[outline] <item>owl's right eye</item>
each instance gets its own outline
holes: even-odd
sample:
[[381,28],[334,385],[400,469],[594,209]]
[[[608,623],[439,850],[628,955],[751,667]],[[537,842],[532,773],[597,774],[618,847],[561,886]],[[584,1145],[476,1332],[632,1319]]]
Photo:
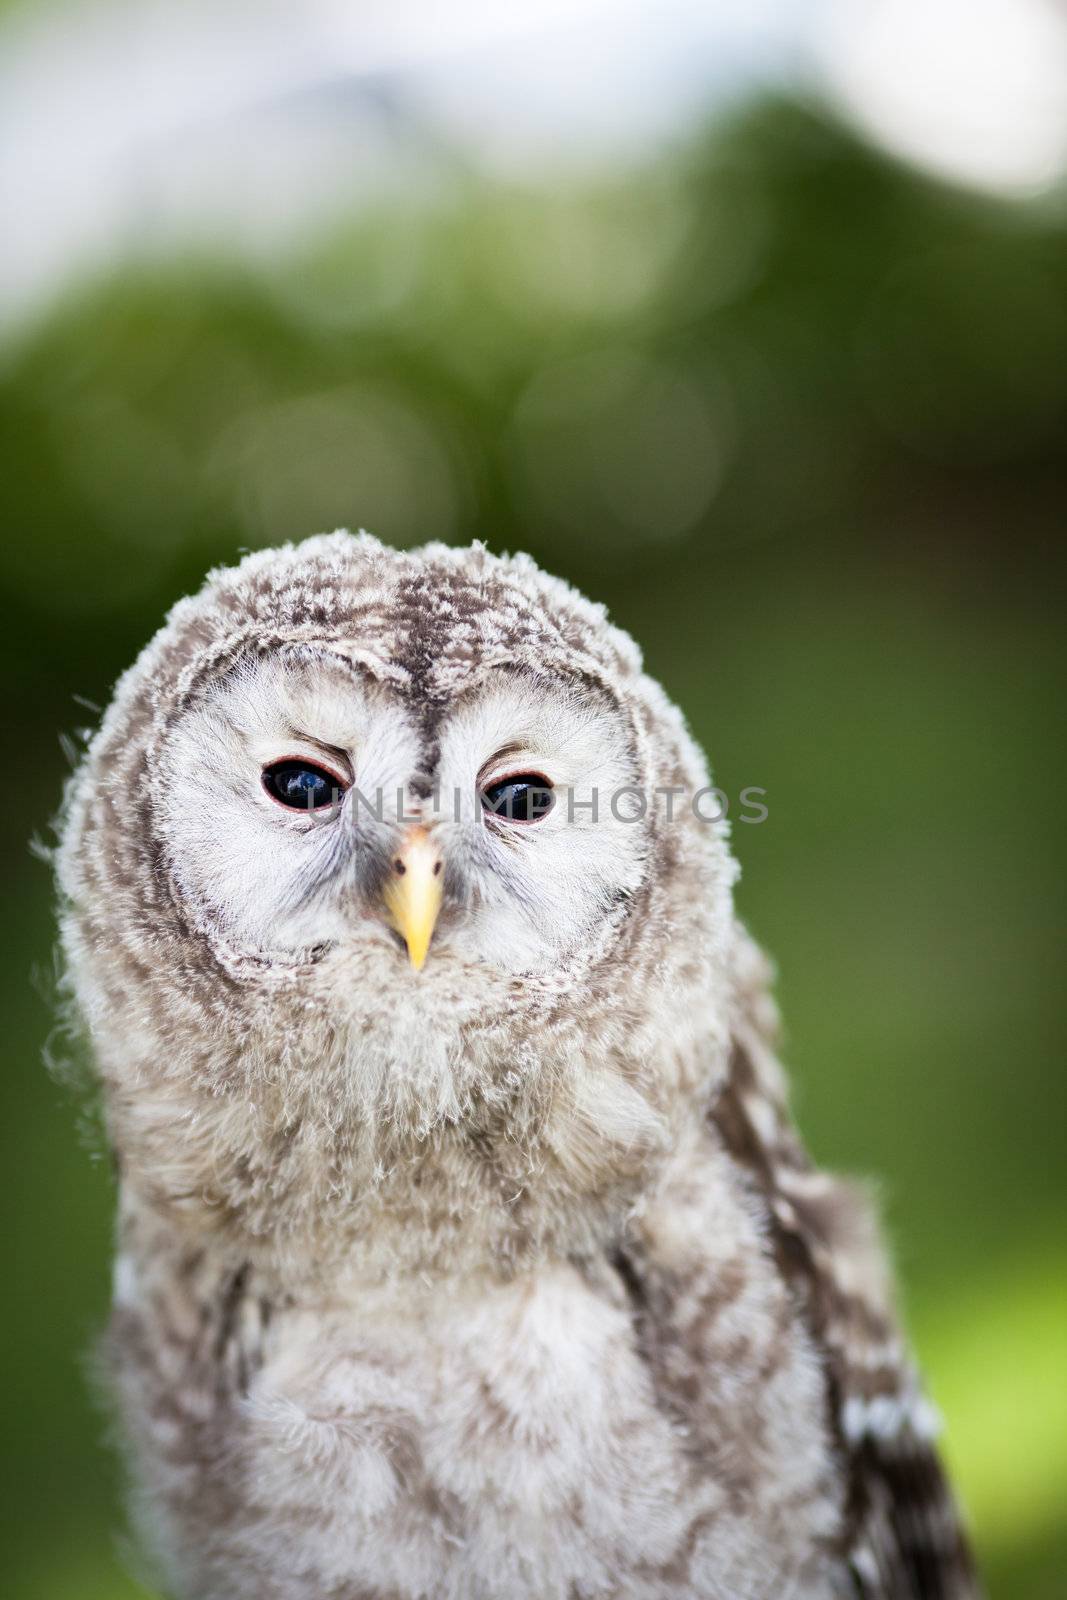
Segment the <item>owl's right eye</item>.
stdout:
[[336,774],[307,760],[289,759],[270,764],[263,769],[262,778],[264,787],[270,797],[289,809],[311,811],[339,804],[349,785]]

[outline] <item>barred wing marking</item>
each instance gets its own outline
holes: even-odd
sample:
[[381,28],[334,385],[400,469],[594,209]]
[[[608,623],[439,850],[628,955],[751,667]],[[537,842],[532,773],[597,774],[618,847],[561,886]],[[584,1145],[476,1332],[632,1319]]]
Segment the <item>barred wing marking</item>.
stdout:
[[772,1241],[782,1270],[799,1298],[826,1363],[831,1425],[847,1475],[848,1487],[843,1546],[861,1600],[978,1600],[979,1592],[966,1539],[936,1448],[937,1418],[922,1390],[895,1323],[884,1257],[867,1200],[858,1189],[815,1168],[793,1127],[787,1109],[784,1077],[772,1047],[777,1017],[767,989],[768,964],[746,939],[739,976],[740,1007],[727,1079],[711,1111],[711,1119],[728,1151],[748,1172],[766,1210]]

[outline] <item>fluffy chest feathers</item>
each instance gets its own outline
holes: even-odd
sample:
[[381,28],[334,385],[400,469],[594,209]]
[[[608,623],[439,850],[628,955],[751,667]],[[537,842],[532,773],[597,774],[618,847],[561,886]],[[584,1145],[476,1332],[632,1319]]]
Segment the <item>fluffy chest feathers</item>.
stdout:
[[[296,1599],[312,1595],[561,1600],[612,1596],[746,1600],[790,1592],[832,1595],[829,1550],[840,1515],[824,1436],[822,1383],[803,1330],[760,1244],[741,1193],[728,1180],[687,1193],[680,1175],[671,1186],[669,1238],[655,1210],[644,1224],[645,1249],[664,1252],[652,1299],[635,1300],[634,1284],[622,1263],[551,1264],[507,1282],[484,1279],[345,1290],[343,1301],[276,1305],[250,1274],[218,1273],[201,1259],[126,1277],[112,1337],[127,1413],[140,1422],[157,1513],[152,1542],[168,1554],[168,1575],[178,1595]],[[688,1273],[684,1295],[669,1293],[678,1273]]]

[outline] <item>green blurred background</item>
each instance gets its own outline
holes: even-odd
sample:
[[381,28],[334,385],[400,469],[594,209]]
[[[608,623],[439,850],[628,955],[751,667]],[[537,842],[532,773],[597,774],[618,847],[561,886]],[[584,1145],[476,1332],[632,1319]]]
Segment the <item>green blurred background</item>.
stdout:
[[812,99],[762,93],[642,158],[538,181],[451,168],[439,192],[360,203],[255,262],[220,247],[175,247],[89,273],[0,343],[0,493],[5,677],[12,689],[3,843],[8,898],[3,1106],[8,1312],[1,1323],[7,1387],[4,1594],[22,1600],[117,1600],[137,1594],[118,1545],[117,1471],[86,1381],[86,1351],[107,1310],[112,1193],[106,1158],[86,1128],[84,1103],[46,1071],[54,976],[50,874],[28,842],[47,843],[72,749],[170,603],[242,550],[345,524],[405,545],[433,537],[527,551],[608,604],[689,716],[726,793],[764,786],[769,820],[736,829],[742,913],[777,959],[798,1117],[820,1160],[879,1178],[913,1335],[947,1425],[947,1444],[993,1595],[1030,1600],[1067,1593],[1063,1072],[1054,1037],[1061,1007],[1061,552],[1067,470],[1067,215],[1062,190],[1010,201],[942,184],[880,154]]

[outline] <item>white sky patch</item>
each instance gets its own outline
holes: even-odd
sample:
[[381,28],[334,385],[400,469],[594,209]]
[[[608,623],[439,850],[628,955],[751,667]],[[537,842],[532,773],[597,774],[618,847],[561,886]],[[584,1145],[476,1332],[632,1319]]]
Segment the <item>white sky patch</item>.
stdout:
[[1067,159],[1067,16],[1055,0],[857,0],[831,9],[817,47],[831,85],[846,108],[865,131],[899,155],[954,181],[1008,194],[1038,192],[1062,176]]

